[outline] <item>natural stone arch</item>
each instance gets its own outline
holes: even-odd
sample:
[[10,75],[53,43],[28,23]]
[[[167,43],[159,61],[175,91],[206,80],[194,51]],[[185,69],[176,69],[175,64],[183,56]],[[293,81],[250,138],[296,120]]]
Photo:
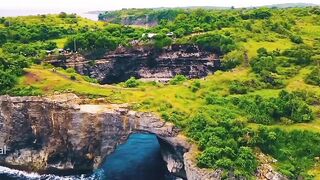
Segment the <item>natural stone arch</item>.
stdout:
[[[179,130],[171,123],[165,122],[158,117],[151,113],[138,112],[132,111],[125,105],[113,105],[109,104],[101,105],[79,104],[82,100],[71,94],[44,98],[40,97],[18,97],[0,96],[0,120],[4,125],[0,130],[1,146],[7,145],[11,152],[6,156],[0,156],[0,165],[13,166],[23,169],[45,172],[49,170],[75,170],[85,172],[98,168],[105,158],[107,156],[114,151],[117,146],[125,142],[130,134],[143,131],[154,134],[158,137],[163,158],[167,163],[168,171],[180,177],[190,179],[219,179],[222,171],[216,171],[197,168],[194,162],[194,152],[196,152],[195,146],[189,143],[185,137],[179,134]],[[25,126],[19,126],[22,122]],[[30,137],[26,139],[23,137]]]

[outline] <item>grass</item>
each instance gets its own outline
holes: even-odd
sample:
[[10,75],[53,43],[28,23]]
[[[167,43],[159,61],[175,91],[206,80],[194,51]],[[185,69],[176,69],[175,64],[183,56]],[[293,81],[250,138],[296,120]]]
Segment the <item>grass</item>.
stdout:
[[54,72],[49,69],[44,68],[40,66],[33,66],[32,68],[26,69],[26,74],[19,81],[18,87],[23,86],[33,86],[42,90],[46,94],[51,94],[56,91],[63,92],[74,92],[80,95],[89,94],[93,94],[99,96],[106,96],[111,95],[112,89],[108,88],[98,88],[83,80],[80,75],[76,75],[76,80],[71,80],[71,78],[65,74],[59,74]]
[[309,169],[308,174],[313,175],[315,180],[320,180],[320,163],[318,163],[320,162],[316,163],[314,167],[310,170]]
[[12,23],[18,22],[22,22],[29,25],[36,24],[45,24],[51,26],[57,26],[66,28],[68,27],[76,29],[81,28],[86,26],[87,27],[92,28],[99,27],[101,28],[105,26],[105,22],[99,22],[93,21],[89,19],[83,18],[79,16],[77,16],[77,21],[76,23],[71,21],[71,18],[59,18],[59,16],[55,14],[51,14],[47,15],[43,15],[27,16],[11,17],[7,17],[8,20]]
[[290,40],[286,39],[278,39],[277,41],[271,42],[262,41],[258,42],[253,40],[248,40],[248,42],[242,43],[242,46],[246,49],[248,50],[248,54],[249,58],[251,58],[257,55],[257,51],[258,49],[263,47],[267,49],[268,51],[272,51],[277,49],[282,50],[290,48],[293,44]]
[[287,89],[292,91],[297,90],[305,90],[303,89],[314,92],[318,94],[320,94],[320,88],[317,86],[307,84],[304,82],[304,78],[312,71],[308,68],[304,68],[300,70],[298,75],[294,77],[288,81]]
[[141,103],[147,101],[152,101],[154,105],[148,109],[143,109],[145,110],[158,111],[158,105],[164,102],[170,103],[175,108],[187,112],[191,112],[203,103],[201,97],[209,91],[215,91],[221,94],[227,94],[228,82],[241,77],[243,78],[247,76],[248,71],[244,69],[239,69],[235,71],[222,73],[217,71],[216,75],[212,75],[206,78],[206,80],[200,80],[203,88],[196,93],[193,93],[189,87],[192,82],[192,80],[180,85],[167,85],[159,87],[150,83],[143,83],[139,88],[133,89],[116,86],[93,84],[85,81],[81,75],[75,74],[76,80],[71,80],[70,76],[73,75],[63,70],[58,70],[57,72],[53,72],[51,68],[45,68],[42,66],[37,65],[27,69],[25,76],[21,77],[17,86],[18,87],[29,86],[33,86],[41,89],[44,94],[52,94],[55,92],[72,92],[80,95],[101,96],[106,97],[109,101],[117,103]]
[[58,39],[50,40],[56,43],[58,48],[62,48],[60,49],[64,48],[64,46],[67,40],[67,38],[62,38]]
[[[228,89],[230,80],[245,80],[251,78],[252,75],[248,69],[244,68],[239,68],[229,72],[220,72],[220,71],[201,80],[201,89],[195,93],[189,88],[193,81],[192,79],[180,85],[153,85],[150,83],[143,83],[137,88],[124,88],[120,86],[92,84],[84,80],[83,76],[72,73],[68,73],[64,70],[59,70],[56,72],[52,72],[52,69],[37,65],[25,70],[27,71],[26,75],[19,79],[18,87],[27,86],[33,86],[41,89],[44,94],[52,94],[56,92],[72,92],[80,96],[84,95],[92,97],[105,97],[108,102],[115,103],[127,103],[144,105],[138,110],[145,111],[161,112],[160,106],[164,104],[170,104],[173,110],[177,110],[187,114],[191,114],[204,105],[204,97],[209,91],[223,96],[229,95]],[[305,123],[282,126],[284,125],[274,125],[274,127],[282,127],[286,129],[302,129],[320,132],[320,119],[319,118],[310,123]],[[276,97],[280,90],[270,89],[263,89],[248,93],[254,95],[260,95],[264,97]],[[291,86],[298,83],[300,88],[309,88],[309,85],[300,85],[301,78],[305,72],[303,68],[300,74],[290,80],[287,90],[297,90]],[[71,75],[75,76],[77,80],[71,80]],[[320,107],[315,107],[315,111],[320,109]]]

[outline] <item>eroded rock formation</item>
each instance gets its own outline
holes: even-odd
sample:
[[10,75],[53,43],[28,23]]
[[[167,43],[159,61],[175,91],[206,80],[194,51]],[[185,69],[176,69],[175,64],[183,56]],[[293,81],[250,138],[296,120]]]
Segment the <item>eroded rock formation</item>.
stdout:
[[89,172],[98,167],[107,155],[114,151],[117,146],[125,141],[131,133],[142,131],[156,134],[159,140],[163,157],[167,164],[168,170],[172,173],[183,178],[194,179],[199,179],[201,174],[194,175],[194,172],[200,172],[196,166],[192,164],[190,157],[186,156],[192,146],[184,136],[179,135],[179,131],[173,124],[165,122],[150,113],[135,112],[130,110],[124,105],[99,105],[79,104],[82,101],[74,95],[71,94],[67,95],[58,95],[51,97],[44,98],[40,97],[18,97],[0,96],[0,122],[2,125],[0,128],[0,147],[7,146],[9,150],[7,155],[0,156],[0,165],[41,172]]
[[[6,146],[8,150],[7,155],[0,155],[0,165],[26,170],[48,173],[85,173],[90,172],[98,167],[109,154],[113,152],[118,145],[125,142],[130,134],[136,132],[145,132],[157,135],[161,148],[161,153],[164,160],[167,164],[167,170],[176,176],[191,180],[210,180],[221,179],[223,172],[222,170],[202,169],[197,167],[195,159],[198,152],[197,147],[188,141],[186,137],[179,134],[179,130],[173,124],[163,121],[153,114],[131,111],[127,105],[121,105],[109,104],[101,105],[83,104],[85,101],[72,94],[65,95],[57,95],[50,97],[20,97],[0,96],[0,147]],[[273,170],[269,163],[263,161],[256,174],[258,179],[263,179],[274,180],[286,178]],[[230,174],[230,179],[237,179]]]
[[178,74],[184,75],[190,78],[199,78],[204,77],[212,73],[218,69],[220,65],[219,58],[213,53],[202,50],[197,46],[193,45],[173,45],[160,51],[143,46],[139,46],[132,48],[123,48],[119,47],[117,50],[105,54],[101,59],[93,60],[88,59],[79,54],[73,54],[47,57],[46,63],[47,62],[59,67],[68,68],[75,68],[78,73],[98,79],[100,83],[104,84],[107,83],[115,83],[124,81],[132,77],[134,77],[146,80],[166,81]]

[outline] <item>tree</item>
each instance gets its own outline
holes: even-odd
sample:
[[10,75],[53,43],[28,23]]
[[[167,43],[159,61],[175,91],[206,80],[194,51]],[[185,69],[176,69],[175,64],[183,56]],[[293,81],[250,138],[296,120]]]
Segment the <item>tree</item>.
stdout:
[[63,12],[60,12],[59,15],[60,18],[67,18],[67,13]]
[[258,161],[257,161],[253,152],[249,147],[240,147],[239,152],[236,159],[235,163],[239,169],[240,171],[240,175],[244,175],[249,176],[251,175],[246,172],[252,172],[256,171],[256,170],[258,166]]
[[259,57],[265,56],[269,56],[268,55],[267,49],[262,47],[263,48],[259,48],[257,51]]
[[306,65],[310,64],[311,60],[311,58],[313,55],[312,49],[309,47],[305,45],[299,45],[291,49],[286,50],[281,54],[285,56],[291,57],[290,61],[298,65]]
[[4,31],[0,31],[0,46],[7,42],[7,33]]
[[264,72],[262,71],[276,72],[276,69],[277,65],[274,58],[270,56],[261,56],[263,57],[258,57],[253,59],[250,63],[253,71],[259,74],[260,73]]
[[154,39],[154,44],[155,48],[160,49],[167,46],[171,45],[172,41],[173,40],[165,35],[167,34],[161,33],[159,34],[157,34]]
[[223,35],[217,34],[208,33],[203,35],[195,36],[193,40],[198,45],[204,49],[208,51],[212,51],[220,55],[221,54],[225,54],[235,49],[236,46],[234,40],[231,38]]
[[3,93],[7,90],[13,87],[17,80],[17,77],[9,71],[4,71],[0,69],[0,93]]

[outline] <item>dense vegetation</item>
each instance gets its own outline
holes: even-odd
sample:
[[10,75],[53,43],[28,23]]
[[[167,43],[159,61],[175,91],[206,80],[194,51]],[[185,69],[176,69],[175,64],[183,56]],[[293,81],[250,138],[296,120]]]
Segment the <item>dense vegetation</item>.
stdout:
[[[107,12],[99,17],[111,19],[115,23],[122,23],[126,19],[151,23],[156,22],[157,25],[146,28],[128,26],[117,24],[96,23],[71,15],[63,13],[56,15],[43,15],[28,17],[0,18],[0,94],[25,95],[50,94],[57,92],[71,92],[92,98],[104,97],[108,103],[132,103],[134,108],[141,111],[152,111],[158,113],[164,120],[173,122],[199,146],[200,153],[196,157],[199,167],[224,169],[226,174],[233,171],[236,176],[252,177],[262,161],[258,154],[263,153],[270,157],[275,158],[278,162],[269,162],[273,167],[291,179],[297,179],[298,177],[319,178],[320,136],[320,74],[319,70],[320,50],[320,11],[318,7],[307,8],[269,9],[265,8],[217,10],[207,9],[160,9],[156,10],[140,9]],[[170,44],[196,44],[208,51],[214,52],[222,57],[221,70],[203,80],[190,80],[179,74],[166,84],[155,82],[146,83],[133,78],[114,86],[97,86],[95,80],[77,74],[73,68],[65,70],[57,68],[56,72],[52,72],[52,67],[41,62],[48,50],[56,51],[57,48],[67,48],[95,58],[119,46],[134,46],[133,41],[159,49]],[[156,33],[153,38],[145,37],[146,33]],[[174,36],[167,36],[171,31]]]

